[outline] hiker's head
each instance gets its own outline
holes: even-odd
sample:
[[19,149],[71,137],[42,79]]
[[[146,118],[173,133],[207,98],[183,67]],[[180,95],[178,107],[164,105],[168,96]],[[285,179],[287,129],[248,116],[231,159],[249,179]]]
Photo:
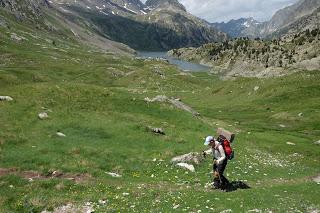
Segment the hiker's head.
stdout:
[[207,136],[205,140],[204,145],[208,146],[209,145],[215,142],[215,140],[213,136]]

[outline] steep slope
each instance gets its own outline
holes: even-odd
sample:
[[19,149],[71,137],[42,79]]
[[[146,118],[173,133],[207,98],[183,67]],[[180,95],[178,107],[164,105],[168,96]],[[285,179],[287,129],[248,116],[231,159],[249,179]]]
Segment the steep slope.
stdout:
[[159,35],[161,46],[165,49],[170,49],[170,47],[187,46],[198,46],[202,44],[214,41],[222,41],[226,40],[227,36],[223,33],[217,30],[204,21],[192,15],[185,10],[184,6],[180,4],[177,0],[150,0],[145,3],[150,7],[153,8],[147,15],[137,17],[137,20],[154,25],[158,25],[160,27],[164,29],[170,29],[170,31],[156,33]]
[[277,30],[271,34],[267,36],[267,38],[280,37],[278,36],[284,35],[288,36],[302,32],[307,30],[311,31],[314,29],[315,29],[319,28],[320,24],[320,7],[318,7],[312,14],[308,15],[306,15],[298,19],[294,22],[284,27]]
[[[44,30],[49,33],[50,33],[52,38],[72,40],[87,45],[91,45],[104,50],[124,54],[132,54],[134,51],[127,46],[123,44],[112,41],[98,34],[98,32],[92,27],[88,27],[71,19],[66,19],[49,1],[43,0],[20,1],[12,0],[1,0],[0,3],[1,16],[3,21],[9,23],[12,18],[11,15],[20,22],[20,24],[28,25],[30,31],[36,33],[40,30]],[[14,32],[15,28],[12,26],[8,25],[8,32]]]
[[167,1],[147,1],[145,5],[138,1],[99,0],[91,1],[84,1],[80,3],[77,1],[69,1],[53,0],[54,7],[58,9],[64,17],[85,25],[92,27],[102,35],[112,40],[124,43],[135,49],[144,50],[159,50],[175,48],[187,46],[198,46],[207,42],[220,41],[225,39],[226,35],[214,29],[203,21],[186,12],[184,7],[177,1],[173,0]]
[[274,33],[279,32],[284,28],[295,22],[301,18],[308,15],[312,14],[319,6],[320,8],[320,1],[318,0],[301,0],[297,2],[297,3],[280,10],[276,12],[273,16],[270,21],[265,22],[259,25],[249,27],[244,31],[244,35],[246,35],[250,37],[266,37]]
[[255,27],[261,23],[257,21],[252,18],[242,18],[235,20],[233,19],[226,23],[225,22],[219,23],[212,23],[211,25],[221,31],[226,33],[232,37],[234,38],[244,36],[246,36],[244,32],[247,28],[250,28]]

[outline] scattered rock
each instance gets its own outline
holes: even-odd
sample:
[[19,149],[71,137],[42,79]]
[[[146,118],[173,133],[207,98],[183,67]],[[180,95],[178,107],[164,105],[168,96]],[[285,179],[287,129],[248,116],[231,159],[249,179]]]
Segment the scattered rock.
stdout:
[[175,209],[179,208],[180,205],[178,204],[176,205],[175,206],[174,204],[173,209]]
[[166,96],[162,95],[159,95],[151,99],[147,97],[144,99],[146,102],[157,102],[155,101],[159,102],[163,102],[167,101],[168,98]]
[[40,212],[43,213],[72,213],[76,212],[77,213],[93,213],[94,211],[91,202],[89,206],[88,203],[82,206],[77,206],[73,204],[69,204],[55,208],[53,211],[49,211],[47,210]]
[[19,36],[15,33],[11,33],[10,38],[11,36],[11,39],[17,42],[21,42],[23,40],[27,40],[27,39],[21,36]]
[[255,86],[254,88],[254,92],[255,91],[259,90],[260,87],[259,86]]
[[0,177],[8,175],[14,175],[19,176],[25,179],[30,181],[37,180],[42,180],[55,178],[75,181],[77,183],[81,183],[86,181],[91,178],[91,175],[86,173],[82,174],[64,173],[63,173],[59,171],[53,171],[45,175],[40,173],[41,172],[33,171],[19,171],[18,169],[14,168],[0,168]]
[[165,135],[165,133],[162,128],[154,128],[150,129],[155,133],[158,134]]
[[320,175],[317,176],[312,178],[312,180],[319,184],[320,184]]
[[282,128],[285,128],[286,126],[282,124],[278,125]]
[[46,112],[42,112],[38,114],[38,118],[42,120],[47,119],[49,117],[47,113]]
[[294,143],[290,142],[286,142],[286,144],[291,145],[297,145]]
[[314,143],[314,144],[319,145],[320,145],[320,140],[319,140],[315,142]]
[[233,211],[231,209],[227,209],[220,212],[221,213],[231,213]]
[[67,136],[63,133],[59,131],[57,131],[56,135],[60,137],[65,137]]
[[105,200],[99,200],[98,203],[102,205],[106,204],[108,202]]
[[185,163],[191,162],[196,164],[198,165],[203,160],[203,156],[200,154],[196,152],[192,152],[187,154],[186,154],[172,158],[171,161],[172,163],[176,163],[180,162]]
[[110,172],[104,172],[107,174],[113,177],[119,178],[123,176],[121,175],[116,173]]
[[176,165],[180,167],[185,168],[192,172],[195,172],[195,169],[193,165],[185,163],[177,163]]
[[299,117],[302,117],[303,115],[302,111],[301,113],[298,114]]
[[0,101],[13,101],[13,98],[9,96],[0,96]]

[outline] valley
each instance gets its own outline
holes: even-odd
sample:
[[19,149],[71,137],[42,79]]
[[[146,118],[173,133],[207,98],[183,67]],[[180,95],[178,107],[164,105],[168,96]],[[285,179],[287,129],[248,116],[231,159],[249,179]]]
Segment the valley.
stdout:
[[[320,206],[319,197],[320,83],[318,60],[319,30],[294,28],[294,33],[273,40],[241,38],[228,39],[226,34],[214,29],[220,36],[216,41],[210,30],[199,30],[204,39],[195,40],[192,36],[177,42],[174,34],[168,33],[166,37],[161,34],[162,30],[152,24],[158,31],[150,34],[131,46],[124,42],[127,38],[113,39],[127,30],[126,36],[136,32],[133,26],[145,33],[145,28],[140,28],[142,22],[127,22],[130,15],[132,21],[144,17],[145,13],[156,14],[165,9],[164,16],[150,15],[150,23],[171,20],[172,8],[178,7],[182,18],[188,16],[181,5],[174,1],[165,2],[166,7],[149,12],[151,5],[159,5],[159,0],[143,4],[139,1],[100,1],[50,1],[32,0],[28,1],[0,0],[0,212],[164,212],[319,212]],[[216,134],[217,127],[223,127],[235,133],[236,137],[232,146],[235,151],[235,158],[229,162],[225,174],[234,183],[245,183],[249,188],[225,192],[211,188],[212,157],[200,158],[199,162],[185,162],[194,166],[195,172],[178,166],[171,160],[177,156],[195,152],[199,155],[208,148],[203,145],[204,137]],[[135,51],[144,45],[149,46],[148,42],[155,42],[151,46],[158,50],[172,49],[174,55],[188,60],[221,67],[231,58],[230,67],[249,61],[254,70],[243,76],[246,66],[234,74],[231,70],[199,72],[186,72],[164,60],[152,60],[138,57]],[[152,35],[174,41],[164,43],[156,38],[148,40]],[[120,32],[112,26],[124,20],[128,25],[119,25]],[[175,28],[170,28],[177,33],[180,25],[172,22]],[[273,75],[275,69],[282,71],[281,75]],[[304,17],[304,23],[316,18]],[[104,13],[113,18],[103,20]],[[189,17],[190,22],[195,23],[198,19]],[[121,14],[114,19],[112,12]],[[297,23],[293,26],[303,26]]]

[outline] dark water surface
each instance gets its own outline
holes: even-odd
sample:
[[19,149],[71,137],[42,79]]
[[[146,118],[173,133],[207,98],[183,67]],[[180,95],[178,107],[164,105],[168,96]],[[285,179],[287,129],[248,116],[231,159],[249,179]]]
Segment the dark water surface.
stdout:
[[169,62],[170,63],[178,66],[181,70],[186,71],[198,72],[201,71],[207,71],[211,68],[210,67],[199,64],[193,63],[179,59],[168,56],[167,57],[167,52],[156,52],[142,51],[138,51],[137,54],[138,57],[147,58],[151,57],[152,58],[164,58],[168,60]]

